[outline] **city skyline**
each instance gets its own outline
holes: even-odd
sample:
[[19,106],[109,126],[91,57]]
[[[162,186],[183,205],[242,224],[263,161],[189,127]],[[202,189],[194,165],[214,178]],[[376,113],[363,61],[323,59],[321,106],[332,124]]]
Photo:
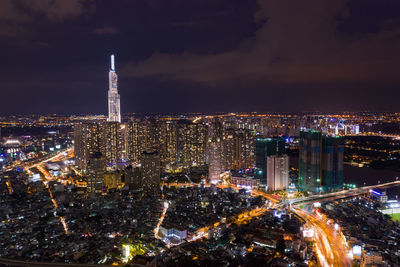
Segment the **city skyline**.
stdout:
[[[202,266],[254,266],[258,265],[337,266],[394,266],[400,262],[396,240],[400,235],[398,224],[400,211],[399,193],[400,139],[400,114],[390,113],[295,114],[231,114],[222,115],[182,114],[175,116],[125,116],[123,122],[107,120],[107,116],[40,116],[34,115],[1,117],[0,146],[0,231],[0,264],[22,265],[70,263],[80,267],[90,264],[127,266],[133,264],[151,264],[159,266],[191,265]],[[110,79],[112,92],[116,87],[115,79]],[[115,68],[112,63],[110,74],[114,74]]]
[[397,102],[400,97],[400,0],[285,0],[208,1],[202,0],[113,0],[0,0],[0,79],[2,87],[0,118],[0,266],[25,266],[159,266],[274,266],[369,267],[400,266],[400,107]]
[[383,6],[379,1],[336,1],[332,3],[317,1],[279,3],[261,0],[243,3],[228,1],[215,2],[191,1],[176,1],[169,5],[157,0],[146,3],[74,0],[40,1],[19,1],[1,0],[0,5],[0,35],[3,63],[0,67],[0,77],[3,82],[3,108],[0,115],[33,113],[88,114],[107,114],[107,104],[103,93],[107,86],[106,68],[110,53],[118,56],[122,113],[136,113],[274,111],[338,111],[379,110],[399,111],[397,101],[400,83],[397,66],[400,59],[399,47],[400,39],[396,33],[400,25],[398,15],[400,3],[388,0]]

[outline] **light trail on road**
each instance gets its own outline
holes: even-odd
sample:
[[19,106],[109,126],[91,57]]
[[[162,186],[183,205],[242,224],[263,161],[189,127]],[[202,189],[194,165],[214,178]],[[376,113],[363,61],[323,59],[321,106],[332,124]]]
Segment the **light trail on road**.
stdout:
[[13,194],[13,189],[10,181],[9,180],[8,178],[5,182],[10,196],[11,195]]
[[161,237],[157,234],[159,233],[159,229],[165,217],[167,211],[169,207],[169,205],[167,201],[164,202],[164,207],[158,223],[157,224],[156,228],[153,230],[154,234],[154,237],[157,239],[161,239]]
[[331,226],[326,223],[322,217],[318,217],[300,209],[292,209],[292,211],[296,213],[305,220],[307,224],[313,228],[316,242],[316,250],[319,261],[321,265],[326,266],[330,266],[334,267],[339,266],[344,266],[346,267],[351,266],[351,260],[348,258],[347,253],[348,249],[347,244],[343,238],[343,236],[340,231],[336,231]]
[[65,221],[65,218],[61,216],[60,219],[64,229],[66,235],[70,234],[69,233],[67,225]]
[[[272,202],[277,203],[281,202],[279,200],[275,198],[271,195],[265,192],[259,190],[253,189],[252,188],[251,193],[254,195],[260,196],[271,201]],[[198,183],[161,183],[161,187],[165,185],[169,187],[173,186],[178,187],[197,187],[202,185]],[[218,184],[215,186],[221,189],[231,188],[237,190],[243,189],[241,188],[236,186],[236,185],[228,183],[229,184]],[[212,186],[211,185],[211,184],[203,184],[203,186],[208,187]]]
[[82,173],[75,168],[74,166],[70,166],[70,168],[76,173],[74,174],[78,174],[77,175],[82,177]]
[[[13,168],[20,167],[28,169],[32,168],[37,167],[37,166],[49,161],[58,160],[61,156],[61,158],[66,156],[65,155],[66,152],[68,156],[73,150],[73,147],[69,147],[61,151],[55,155],[49,158],[45,159],[42,160],[37,163],[25,162],[23,161],[16,164],[13,164],[5,169],[7,171],[11,171]],[[35,161],[37,160],[39,159],[35,159]]]
[[336,199],[343,198],[351,197],[368,193],[372,190],[378,188],[383,188],[393,186],[398,186],[400,185],[400,181],[394,181],[381,184],[361,187],[359,188],[348,190],[344,190],[336,192],[322,194],[318,195],[314,195],[309,197],[301,198],[294,199],[289,201],[289,204],[294,206],[307,204],[319,201],[332,201]]
[[[55,179],[42,165],[46,162],[53,160],[58,160],[61,158],[65,157],[65,153],[71,152],[72,148],[71,148],[64,151],[60,152],[54,156],[48,159],[46,159],[35,164],[30,166],[26,167],[26,172],[31,173],[30,169],[36,167],[42,174],[45,178],[45,182],[43,179],[41,180],[44,185],[47,189],[52,203],[53,203],[54,208],[57,209],[58,205],[55,199],[54,198],[52,193],[48,185],[48,181],[54,180]],[[59,218],[62,225],[64,229],[65,234],[68,235],[69,233],[68,227],[64,217],[60,216]]]

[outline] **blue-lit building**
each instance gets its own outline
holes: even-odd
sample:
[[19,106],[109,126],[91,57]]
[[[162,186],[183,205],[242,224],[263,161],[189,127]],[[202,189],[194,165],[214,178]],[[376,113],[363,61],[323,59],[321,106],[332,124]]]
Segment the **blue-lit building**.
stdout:
[[181,241],[187,238],[187,230],[181,227],[177,226],[171,227],[173,226],[161,226],[160,229],[160,234],[166,238],[171,239],[175,238]]
[[255,158],[256,158],[254,175],[256,179],[260,180],[260,185],[265,186],[267,185],[267,157],[272,156],[280,156],[285,154],[285,143],[284,139],[280,138],[257,138],[255,142]]
[[319,131],[311,130],[305,130],[300,132],[299,154],[299,182],[304,191],[322,192],[342,189],[344,181],[343,165],[344,143],[344,139],[339,136],[326,136]]

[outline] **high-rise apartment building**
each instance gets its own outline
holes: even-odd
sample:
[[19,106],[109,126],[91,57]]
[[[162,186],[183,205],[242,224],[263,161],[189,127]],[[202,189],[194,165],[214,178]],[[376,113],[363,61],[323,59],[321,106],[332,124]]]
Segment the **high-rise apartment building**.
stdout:
[[254,172],[255,178],[259,179],[261,186],[267,186],[267,157],[275,155],[281,156],[281,155],[285,154],[285,141],[281,138],[264,138],[258,137],[260,138],[256,138],[255,145],[255,168]]
[[222,172],[221,163],[221,158],[220,145],[218,141],[211,141],[209,144],[209,182],[215,184],[220,182],[221,180],[221,176],[220,176]]
[[320,131],[310,130],[304,130],[300,132],[299,155],[299,181],[304,190],[318,192],[333,190],[342,188],[344,180],[343,167],[344,141],[342,137],[334,136],[329,136],[323,135]]
[[136,120],[125,123],[126,127],[125,144],[127,155],[128,160],[139,165],[141,156],[144,151],[158,151],[160,147],[162,137],[160,134],[158,124],[152,121],[144,120],[145,121]]
[[202,165],[206,164],[207,154],[207,126],[200,123],[193,123],[189,121],[159,121],[157,122],[145,120],[143,121],[132,121],[126,123],[126,132],[125,141],[127,156],[128,160],[139,165],[140,163],[141,154],[145,151],[159,151],[161,168],[165,168],[168,164],[178,164],[185,168]]
[[102,126],[100,123],[88,122],[82,122],[74,125],[74,143],[75,163],[80,169],[84,171],[88,169],[88,165],[91,155],[97,153],[102,152]]
[[85,122],[81,123],[75,124],[74,129],[74,141],[75,163],[81,170],[86,171],[88,168],[88,163],[92,154],[100,152],[104,160],[105,166],[110,169],[117,169],[121,159],[122,146],[121,143],[121,125],[117,122],[104,122],[100,123],[94,122]]
[[251,168],[254,164],[254,135],[252,132],[243,130],[235,130],[230,128],[224,130],[222,134],[221,147],[221,162],[223,170],[237,170],[243,168]]
[[87,188],[88,192],[93,192],[98,193],[102,190],[104,183],[105,165],[105,161],[102,153],[101,152],[97,152],[95,153],[90,155],[87,168],[86,170],[87,178]]
[[140,136],[141,129],[141,125],[140,122],[136,121],[125,122],[125,148],[127,156],[127,160],[133,163],[139,164],[140,160],[141,153],[143,152],[142,148],[143,140]]
[[105,160],[107,169],[118,169],[121,162],[121,154],[122,150],[121,137],[121,124],[118,122],[104,122],[102,125],[102,135],[103,133],[101,151],[103,153]]
[[234,169],[234,166],[238,159],[238,142],[235,130],[230,128],[231,129],[224,129],[222,136],[221,145],[221,168],[224,170],[229,170]]
[[141,168],[143,188],[146,190],[150,190],[151,191],[155,190],[160,189],[160,160],[159,153],[156,151],[152,152],[143,152],[141,156],[141,160],[142,164]]
[[267,182],[268,190],[272,190],[273,191],[278,190],[282,190],[287,188],[289,183],[288,181],[289,179],[289,159],[288,155],[276,156],[278,155],[274,155],[272,156],[268,156],[267,159]]
[[207,142],[207,132],[208,130],[205,124],[199,123],[193,123],[189,121],[181,121],[177,123],[178,129],[177,147],[178,163],[181,163],[184,167],[197,166],[206,164]]
[[236,169],[247,168],[251,168],[254,166],[255,162],[255,137],[254,133],[250,131],[240,130],[236,132],[237,144],[237,159],[235,159],[235,165],[234,165]]
[[308,190],[313,191],[318,190],[321,183],[321,176],[322,138],[322,134],[320,131],[310,130],[300,131],[299,152],[299,182],[304,190]]
[[160,151],[162,155],[163,153],[162,159],[163,165],[165,165],[178,162],[177,161],[178,137],[178,130],[177,132],[178,127],[177,123],[174,121],[167,121],[162,123],[163,130],[162,130],[160,135],[164,134],[164,138],[160,139],[165,141],[164,142],[161,146]]
[[121,122],[120,103],[120,96],[118,92],[118,76],[116,72],[115,71],[115,66],[114,55],[111,55],[111,67],[109,73],[109,81],[108,102],[108,121],[111,122]]
[[324,136],[322,144],[322,160],[322,168],[321,183],[322,191],[337,190],[343,188],[344,180],[343,160],[344,152],[344,141],[343,137],[337,136]]

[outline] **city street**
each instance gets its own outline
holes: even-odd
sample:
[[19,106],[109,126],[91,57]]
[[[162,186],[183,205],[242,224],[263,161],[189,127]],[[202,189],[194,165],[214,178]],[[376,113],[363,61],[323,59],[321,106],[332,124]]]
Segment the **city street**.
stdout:
[[294,212],[304,219],[306,223],[310,228],[314,230],[315,246],[316,251],[319,261],[322,266],[330,266],[334,267],[339,266],[351,266],[351,259],[348,257],[347,252],[349,249],[342,235],[339,230],[334,229],[333,225],[328,225],[324,219],[318,215],[311,214],[301,209],[293,209]]

